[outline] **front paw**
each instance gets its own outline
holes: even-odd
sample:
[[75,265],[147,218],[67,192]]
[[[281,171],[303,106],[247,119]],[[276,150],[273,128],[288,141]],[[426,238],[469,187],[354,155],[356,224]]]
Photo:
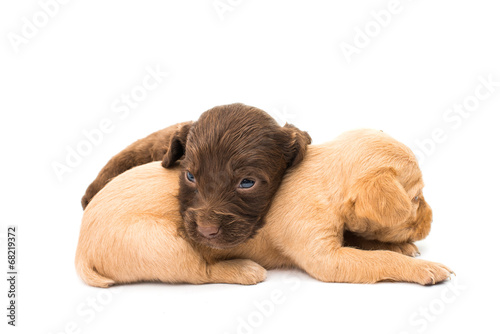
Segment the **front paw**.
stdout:
[[237,283],[245,285],[253,285],[261,282],[265,280],[267,275],[267,272],[265,268],[253,261],[248,259],[237,259],[229,261],[234,265],[237,270],[238,274]]
[[424,260],[414,260],[418,261],[413,272],[413,276],[410,280],[413,282],[418,283],[422,285],[431,285],[442,282],[450,277],[454,272],[443,264],[433,262]]

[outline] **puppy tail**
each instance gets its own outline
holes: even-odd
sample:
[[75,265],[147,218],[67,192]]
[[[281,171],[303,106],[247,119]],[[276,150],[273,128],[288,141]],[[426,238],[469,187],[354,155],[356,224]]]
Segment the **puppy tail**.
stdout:
[[115,284],[116,282],[97,273],[94,267],[87,263],[77,262],[76,265],[76,269],[78,274],[85,283],[91,286],[105,288],[107,288]]

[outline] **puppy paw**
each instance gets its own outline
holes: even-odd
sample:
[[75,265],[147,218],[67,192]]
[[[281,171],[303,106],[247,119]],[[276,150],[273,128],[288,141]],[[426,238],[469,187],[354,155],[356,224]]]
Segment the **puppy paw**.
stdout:
[[441,282],[449,278],[454,272],[443,264],[428,261],[424,260],[418,260],[412,281],[418,283],[422,285],[433,285]]
[[398,244],[393,244],[393,248],[391,250],[398,253],[412,257],[415,257],[420,255],[420,253],[418,247],[413,243],[400,243]]
[[254,261],[245,259],[239,260],[233,260],[239,262],[238,266],[240,267],[240,275],[241,281],[238,283],[246,285],[251,285],[256,284],[265,280],[267,275],[266,269],[261,266]]
[[265,268],[253,261],[248,259],[235,259],[231,260],[223,261],[210,265],[209,278],[207,282],[216,283],[225,283],[236,284],[251,285],[256,284],[265,280],[267,272]]

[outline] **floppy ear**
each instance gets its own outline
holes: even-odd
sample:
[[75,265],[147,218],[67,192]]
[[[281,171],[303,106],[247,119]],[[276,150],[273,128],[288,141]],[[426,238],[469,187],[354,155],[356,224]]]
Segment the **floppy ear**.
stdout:
[[365,218],[377,222],[385,226],[392,226],[405,221],[409,218],[412,208],[411,201],[407,193],[397,179],[395,170],[392,168],[388,168],[368,175],[357,181],[353,188],[355,196],[355,213],[358,218]]
[[187,123],[189,124],[180,125],[178,129],[175,132],[170,139],[170,141],[167,146],[167,151],[163,157],[162,164],[163,167],[166,168],[172,167],[175,163],[178,160],[184,155],[187,138],[190,128],[191,130],[192,123]]
[[287,141],[284,146],[284,154],[287,165],[287,168],[292,167],[296,165],[302,161],[305,155],[307,149],[307,145],[311,144],[311,138],[307,132],[300,130],[293,125],[286,123],[282,128],[285,133],[287,137]]

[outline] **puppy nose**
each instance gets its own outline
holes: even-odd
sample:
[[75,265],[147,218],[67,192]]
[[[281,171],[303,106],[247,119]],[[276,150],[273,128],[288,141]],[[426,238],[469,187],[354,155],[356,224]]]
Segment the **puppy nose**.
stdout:
[[218,235],[220,231],[220,227],[219,226],[209,225],[199,225],[197,228],[200,234],[209,239],[214,238]]

